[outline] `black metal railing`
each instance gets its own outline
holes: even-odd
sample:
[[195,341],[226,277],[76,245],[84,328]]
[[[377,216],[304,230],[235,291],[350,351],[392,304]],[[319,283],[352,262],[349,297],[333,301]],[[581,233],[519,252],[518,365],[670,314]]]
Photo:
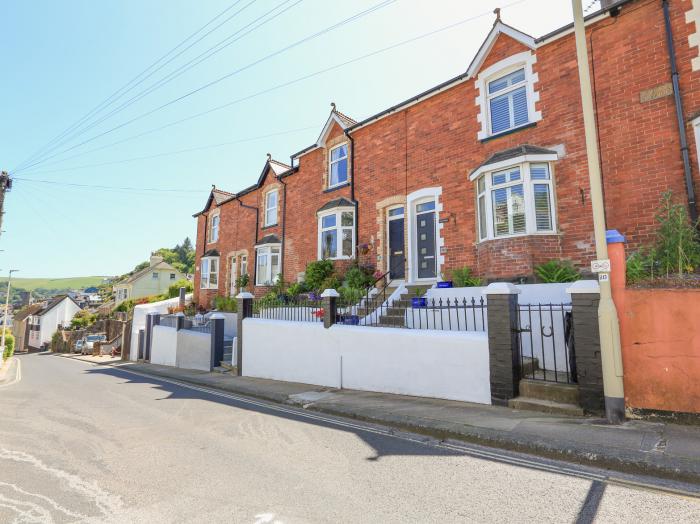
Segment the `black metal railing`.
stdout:
[[321,297],[315,294],[309,294],[308,296],[290,297],[285,296],[271,297],[264,297],[257,299],[253,302],[253,317],[266,319],[281,320],[304,322],[322,322],[324,313],[323,308],[323,303]]
[[367,297],[357,305],[339,302],[336,323],[340,324],[379,327],[390,327],[427,330],[462,331],[478,331],[483,332],[487,331],[486,316],[486,305],[483,297],[475,298],[432,298],[418,297],[405,299],[399,298],[391,300],[385,289],[371,297]]
[[563,383],[577,383],[573,332],[572,311],[571,303],[540,303],[538,304],[519,304],[518,311],[517,341],[519,346],[520,362],[520,378]]

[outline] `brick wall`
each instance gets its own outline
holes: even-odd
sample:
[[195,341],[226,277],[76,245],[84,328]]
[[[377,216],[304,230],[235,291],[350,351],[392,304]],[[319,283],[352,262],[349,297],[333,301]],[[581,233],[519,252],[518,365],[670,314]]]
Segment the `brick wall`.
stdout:
[[[492,139],[478,141],[478,91],[473,77],[352,132],[355,194],[358,204],[359,244],[367,244],[369,248],[359,261],[386,268],[386,208],[404,202],[415,191],[433,187],[441,188],[439,218],[444,272],[467,265],[486,279],[531,278],[534,266],[553,258],[567,259],[584,269],[594,257],[593,228],[574,38],[572,32],[537,45],[533,70],[539,79],[534,87],[540,96],[535,108],[543,117],[533,125]],[[623,6],[620,16],[604,18],[586,28],[594,82],[608,227],[622,231],[633,249],[654,239],[654,214],[663,191],[673,190],[680,202],[686,198],[673,96],[669,96],[670,71],[660,2],[641,0]],[[553,163],[556,233],[477,242],[475,182],[469,181],[469,174],[493,154],[526,143],[560,151],[560,159]],[[347,139],[336,123],[326,137],[326,145],[299,156],[298,171],[282,180],[286,184],[287,206],[283,261],[285,281],[295,281],[308,262],[318,259],[317,209],[332,199],[352,196],[349,185],[326,193],[328,148]],[[700,113],[700,71],[692,71],[691,62],[699,50],[688,45],[688,36],[695,31],[695,23],[686,23],[685,14],[691,7],[690,0],[671,1],[672,20],[694,180],[700,186],[697,155],[690,119]],[[228,255],[247,249],[251,276],[254,263],[255,213],[233,201],[221,205],[221,233],[216,248],[221,252],[221,277],[218,291],[199,292],[199,275],[195,278],[197,301],[207,303],[216,293],[227,294]],[[271,184],[281,184],[274,176],[267,176],[260,187],[240,198],[244,203],[261,208],[259,237],[273,233],[282,238],[282,216],[277,226],[263,230],[263,194]],[[496,40],[480,69],[529,48],[502,33]],[[198,256],[212,246],[203,246],[205,216],[199,216],[197,248]],[[280,193],[280,213],[283,208],[284,188]],[[256,295],[267,290],[255,288]]]

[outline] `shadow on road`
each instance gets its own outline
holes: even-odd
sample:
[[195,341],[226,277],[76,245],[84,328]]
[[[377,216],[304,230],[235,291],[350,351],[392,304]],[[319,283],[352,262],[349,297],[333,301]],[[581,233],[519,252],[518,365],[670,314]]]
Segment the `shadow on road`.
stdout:
[[161,380],[155,377],[147,377],[110,367],[97,367],[84,370],[85,373],[109,376],[124,380],[124,384],[147,384],[155,387],[169,395],[159,400],[194,399],[208,401],[250,411],[325,428],[352,433],[361,439],[374,450],[375,455],[366,459],[370,461],[376,461],[383,457],[394,455],[429,456],[458,456],[466,454],[456,450],[452,450],[423,445],[417,442],[394,438],[389,435],[372,432],[371,425],[363,423],[368,429],[363,429],[349,421],[338,420],[338,424],[319,418],[309,418],[305,413],[290,406],[284,406],[290,411],[281,411],[272,407],[266,407],[264,401],[255,401],[255,404],[184,387]]

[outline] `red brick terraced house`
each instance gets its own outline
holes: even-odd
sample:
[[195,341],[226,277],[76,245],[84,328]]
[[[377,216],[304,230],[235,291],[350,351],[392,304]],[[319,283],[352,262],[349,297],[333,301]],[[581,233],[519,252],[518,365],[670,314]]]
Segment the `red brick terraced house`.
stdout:
[[[566,259],[584,270],[594,257],[593,226],[575,46],[572,24],[537,39],[497,20],[465,73],[357,123],[333,107],[316,143],[292,155],[290,165],[268,158],[256,184],[233,194],[214,188],[203,210],[195,215],[198,221],[197,243],[196,302],[209,306],[214,296],[236,294],[235,277],[247,272],[256,296],[266,293],[279,273],[288,282],[297,281],[310,261],[328,257],[344,268],[354,263],[372,265],[395,280],[430,283],[449,275],[451,270],[467,266],[486,280],[531,280],[536,265],[552,259]],[[698,145],[700,138],[700,0],[628,0],[603,3],[604,8],[585,19],[599,136],[607,225],[625,234],[632,249],[651,242],[655,233],[654,215],[663,192],[670,190],[695,213],[694,188],[699,184]],[[670,54],[669,34],[675,53]]]

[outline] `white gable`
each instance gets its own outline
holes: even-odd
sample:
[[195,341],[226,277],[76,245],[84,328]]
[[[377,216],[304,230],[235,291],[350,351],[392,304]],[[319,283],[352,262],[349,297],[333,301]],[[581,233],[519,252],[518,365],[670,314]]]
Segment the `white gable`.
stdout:
[[468,77],[472,77],[476,75],[492,48],[497,38],[500,34],[504,34],[510,37],[528,47],[534,50],[536,47],[535,39],[532,37],[512,27],[504,24],[498,19],[494,25],[489,34],[481,46],[475,57],[472,61],[467,70]]

